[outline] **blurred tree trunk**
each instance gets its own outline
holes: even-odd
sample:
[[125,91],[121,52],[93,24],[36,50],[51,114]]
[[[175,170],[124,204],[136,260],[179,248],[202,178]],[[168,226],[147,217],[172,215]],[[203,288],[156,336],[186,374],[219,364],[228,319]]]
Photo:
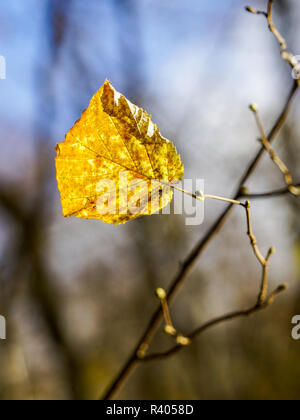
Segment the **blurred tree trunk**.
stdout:
[[51,216],[47,210],[47,205],[49,198],[49,183],[52,183],[52,162],[49,158],[52,154],[50,150],[52,143],[51,139],[52,125],[55,119],[55,101],[53,80],[53,75],[65,35],[68,30],[68,16],[72,4],[71,0],[62,1],[58,0],[49,0],[46,9],[47,19],[45,23],[48,34],[44,48],[48,52],[48,56],[41,66],[37,68],[36,89],[38,93],[37,100],[37,110],[36,134],[37,146],[36,153],[37,183],[36,188],[37,194],[36,201],[28,218],[28,228],[24,232],[24,238],[31,262],[30,284],[31,296],[40,312],[47,327],[49,335],[56,346],[57,353],[62,360],[65,372],[65,376],[70,393],[70,399],[79,400],[81,396],[80,383],[80,367],[72,348],[66,338],[66,333],[60,321],[60,314],[59,301],[54,290],[54,282],[43,256],[47,249],[47,244],[41,233]]

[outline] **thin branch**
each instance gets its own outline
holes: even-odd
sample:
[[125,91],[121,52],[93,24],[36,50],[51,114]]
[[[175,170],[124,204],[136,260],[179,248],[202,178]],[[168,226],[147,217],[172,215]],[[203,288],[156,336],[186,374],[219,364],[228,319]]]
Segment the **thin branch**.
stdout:
[[260,291],[257,302],[259,306],[263,304],[267,295],[268,283],[268,268],[269,260],[273,253],[275,252],[273,247],[269,249],[268,253],[266,258],[264,258],[258,247],[256,238],[253,233],[251,220],[250,209],[250,203],[248,200],[245,205],[246,215],[247,219],[248,235],[250,239],[250,242],[254,252],[255,256],[262,266],[263,272],[261,286]]
[[250,108],[253,112],[259,129],[263,146],[269,154],[272,160],[277,166],[283,175],[288,188],[288,191],[292,194],[296,196],[300,196],[300,188],[293,184],[293,178],[288,168],[284,163],[279,157],[271,146],[271,145],[266,136],[263,123],[258,111],[256,107],[252,105]]
[[207,199],[209,199],[230,203],[236,205],[244,205],[238,200],[232,199],[209,194],[205,194],[201,191],[197,191],[196,193],[192,193],[177,186],[173,184],[162,182],[164,181],[157,181],[162,184],[166,185],[171,188],[178,191],[182,192],[182,193],[191,197],[199,201],[204,202],[206,198]]
[[165,322],[165,326],[164,331],[168,334],[173,336],[177,334],[177,332],[172,322],[171,318],[168,304],[167,299],[167,295],[164,289],[160,288],[159,287],[156,291],[156,296],[160,299],[162,307],[163,314]]
[[271,145],[266,136],[264,126],[262,120],[260,116],[257,108],[255,105],[251,105],[250,108],[253,113],[254,113],[257,125],[261,136],[260,141],[262,142],[263,146],[269,154],[272,160],[279,169],[283,175],[288,188],[288,191],[292,194],[298,196],[300,195],[300,189],[293,185],[293,178],[288,168],[279,157],[271,146]]
[[277,294],[284,291],[287,287],[284,285],[280,286],[267,298],[268,284],[268,267],[270,258],[274,252],[274,248],[270,248],[266,258],[264,258],[257,244],[257,240],[253,233],[250,212],[250,202],[248,201],[242,206],[246,209],[247,227],[247,235],[249,236],[251,245],[255,255],[262,267],[262,279],[258,298],[254,306],[247,310],[235,312],[221,317],[209,322],[198,328],[193,332],[186,336],[184,341],[177,340],[177,345],[165,352],[151,354],[147,356],[144,353],[141,358],[144,361],[150,361],[156,359],[166,358],[180,350],[182,347],[190,344],[194,338],[208,329],[220,323],[234,319],[243,316],[249,316],[269,306],[274,300]]
[[[288,194],[292,194],[293,196],[297,196],[300,194],[295,194],[296,191],[300,191],[300,183],[299,183],[294,184],[294,185],[283,188],[277,190],[259,193],[250,193],[247,188],[244,188],[241,192],[241,197],[252,199],[269,198],[276,197],[280,197]],[[291,188],[293,188],[295,192],[291,193]]]
[[[214,319],[204,324],[197,328],[187,336],[192,343],[197,337],[211,328],[229,321],[243,317],[248,317],[256,313],[265,309],[271,305],[274,301],[277,296],[286,290],[287,286],[285,285],[281,285],[270,294],[262,304],[256,304],[247,310],[243,310],[230,313]],[[150,354],[143,359],[142,362],[146,362],[163,359],[167,358],[181,351],[184,347],[178,344],[168,350],[164,352],[154,353]]]
[[206,199],[211,199],[225,202],[230,203],[236,205],[244,205],[239,200],[227,198],[222,197],[213,195],[205,194],[202,196]]
[[281,51],[286,51],[287,49],[287,45],[286,41],[280,33],[275,26],[273,22],[272,15],[274,0],[269,0],[268,7],[267,18],[269,26],[270,31],[271,31],[277,40],[280,45]]
[[[210,242],[220,230],[226,221],[233,207],[233,203],[229,203],[221,215],[211,227],[206,234],[198,243],[187,257],[181,266],[179,271],[171,283],[168,289],[167,298],[170,306],[188,275],[192,270],[199,257]],[[138,357],[139,351],[144,347],[148,347],[162,320],[162,311],[160,305],[153,314],[144,332],[140,338],[135,348],[119,373],[114,379],[103,397],[105,399],[112,399],[124,384],[136,367],[141,361]],[[275,123],[267,138],[270,144],[274,140],[284,125],[288,116],[290,109],[298,91],[299,85],[298,81],[294,81],[285,104],[281,113]],[[263,145],[249,165],[242,177],[237,188],[236,193],[232,200],[238,200],[241,192],[245,184],[255,170],[265,152]],[[251,311],[240,312],[238,316],[247,316],[253,312]],[[268,302],[275,298],[277,292],[275,291],[269,298]],[[230,319],[237,317],[235,313],[226,317]],[[191,336],[197,335],[197,331]],[[219,323],[218,319],[214,324]]]
[[[273,20],[272,15],[274,3],[274,0],[268,0],[268,8],[267,12],[261,11],[248,6],[246,8],[247,11],[253,14],[260,15],[264,16],[267,19],[269,28],[271,32],[280,45],[280,50],[282,59],[286,61],[290,65],[293,70],[296,76],[299,72],[299,64],[294,54],[288,52],[288,47],[287,42],[275,26]],[[298,79],[296,83],[300,84],[300,79]]]
[[277,165],[279,169],[282,173],[284,175],[285,181],[288,186],[292,186],[293,184],[293,179],[291,174],[288,168],[278,156],[275,151],[271,146],[266,137],[262,137],[261,140],[266,150],[269,154],[273,162]]
[[250,203],[248,200],[245,205],[246,213],[247,217],[248,237],[249,235],[251,245],[253,249],[255,255],[258,260],[261,264],[263,266],[265,266],[266,262],[265,258],[262,255],[257,245],[257,241],[253,233],[252,229],[250,213]]

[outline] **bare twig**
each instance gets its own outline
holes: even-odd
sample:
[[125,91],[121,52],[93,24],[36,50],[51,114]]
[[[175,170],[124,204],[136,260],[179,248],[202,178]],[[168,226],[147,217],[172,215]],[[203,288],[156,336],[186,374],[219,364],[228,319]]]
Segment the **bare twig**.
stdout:
[[267,138],[261,117],[260,116],[257,108],[255,105],[251,105],[250,108],[253,113],[254,113],[257,125],[261,136],[260,141],[262,142],[263,146],[269,154],[272,160],[282,173],[290,193],[297,196],[300,195],[300,189],[293,185],[293,178],[288,168],[275,152]]
[[[108,389],[103,397],[105,399],[112,399],[124,384],[136,367],[141,361],[138,356],[140,350],[144,348],[148,348],[149,344],[160,324],[162,317],[162,311],[160,305],[152,316],[145,330],[127,361]],[[220,230],[226,221],[233,207],[233,203],[229,203],[223,212],[206,234],[199,242],[187,257],[181,266],[179,271],[171,283],[167,295],[168,303],[171,304],[186,278],[191,271],[202,252],[213,238]],[[298,81],[294,81],[285,104],[281,113],[275,123],[267,138],[270,144],[274,140],[286,121],[291,107],[299,87]],[[263,145],[259,151],[251,162],[241,178],[234,196],[232,200],[238,200],[247,181],[255,170],[265,152],[265,148]],[[258,310],[256,305],[255,310],[243,311],[231,314],[213,321],[201,327],[188,337],[192,339],[201,332],[216,324],[242,316],[248,316]],[[264,307],[272,302],[278,293],[282,292],[284,288],[282,287],[271,294],[264,304]],[[143,360],[147,361],[147,355]],[[180,350],[183,347],[179,346]]]
[[[280,46],[280,50],[282,59],[286,61],[291,67],[294,71],[295,75],[299,73],[299,64],[294,54],[288,52],[288,48],[286,40],[284,38],[275,26],[273,21],[272,14],[274,4],[274,0],[268,0],[268,8],[267,12],[261,11],[248,6],[246,9],[249,12],[257,15],[261,15],[265,16],[268,22],[269,28],[272,33],[278,42]],[[300,78],[297,81],[298,85],[300,82]]]
[[248,236],[249,236],[252,248],[256,257],[263,266],[265,265],[265,259],[262,255],[257,245],[257,241],[252,231],[251,221],[250,214],[250,203],[248,200],[245,205],[245,206],[247,217]]
[[247,233],[250,239],[250,242],[256,257],[262,267],[262,279],[258,298],[254,306],[247,310],[234,312],[215,319],[201,326],[185,337],[185,341],[182,342],[177,339],[177,345],[164,352],[151,354],[147,356],[145,354],[140,358],[144,361],[148,361],[166,358],[180,350],[184,346],[188,345],[199,335],[208,329],[218,324],[241,317],[249,316],[268,307],[274,300],[277,295],[285,290],[287,286],[283,285],[280,286],[267,298],[268,282],[268,266],[270,258],[274,252],[274,248],[270,248],[266,258],[263,257],[261,252],[258,247],[256,238],[253,234],[250,211],[250,202],[248,201],[242,206],[246,209],[247,225]]
[[288,168],[287,167],[279,157],[271,146],[266,137],[262,137],[261,139],[262,143],[266,150],[269,154],[272,160],[278,167],[284,176],[286,184],[289,186],[293,186],[293,179],[291,174]]
[[[187,336],[190,340],[191,343],[194,339],[211,328],[226,322],[243,317],[248,317],[267,308],[273,303],[275,299],[278,295],[286,290],[287,286],[285,285],[281,285],[276,289],[267,297],[263,303],[258,305],[257,303],[248,310],[243,310],[230,313],[214,319],[204,324],[197,328],[188,335]],[[146,362],[163,359],[167,358],[181,351],[184,347],[178,344],[168,350],[164,352],[153,353],[146,356],[142,361]]]
[[269,249],[268,253],[266,258],[264,258],[258,247],[256,238],[253,233],[251,221],[250,208],[250,203],[248,200],[245,205],[246,214],[247,220],[248,234],[252,248],[256,257],[262,266],[263,272],[260,292],[258,298],[257,305],[261,306],[264,302],[267,295],[268,283],[268,266],[269,260],[271,256],[274,252],[274,248],[273,247]]
[[286,51],[287,49],[287,44],[285,40],[275,26],[273,22],[272,16],[272,12],[274,3],[274,0],[269,0],[268,7],[267,18],[269,26],[270,31],[271,31],[279,43],[280,45],[281,51]]
[[[289,194],[291,194],[291,187],[295,188],[296,190],[300,190],[300,183],[297,183],[292,186],[285,187],[280,189],[266,192],[258,193],[250,193],[247,188],[244,188],[241,192],[241,197],[243,197],[251,199],[259,199],[276,197],[280,197]],[[292,195],[297,195],[293,193]]]
[[206,198],[207,199],[209,199],[230,203],[236,205],[243,205],[239,200],[228,198],[218,196],[209,194],[205,194],[201,191],[197,191],[196,193],[192,193],[179,187],[175,185],[170,183],[166,183],[162,181],[157,181],[160,183],[166,185],[171,188],[178,191],[182,192],[182,193],[191,197],[199,201],[204,202]]
[[164,330],[167,334],[172,335],[176,335],[177,332],[172,322],[171,318],[168,304],[167,299],[167,295],[164,289],[160,288],[159,287],[156,291],[156,296],[160,299],[162,307],[163,314],[165,321],[165,328]]

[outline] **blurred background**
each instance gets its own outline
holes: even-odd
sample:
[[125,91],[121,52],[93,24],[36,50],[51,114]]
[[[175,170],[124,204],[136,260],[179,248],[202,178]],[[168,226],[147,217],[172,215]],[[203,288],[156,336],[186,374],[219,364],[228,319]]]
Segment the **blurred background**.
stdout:
[[[159,215],[142,218],[119,227],[107,225],[101,222],[62,217],[55,176],[55,145],[62,140],[106,78],[129,99],[149,111],[164,136],[174,141],[185,165],[185,178],[204,178],[207,193],[231,196],[246,166],[259,149],[257,128],[248,107],[251,102],[257,102],[267,129],[271,127],[282,107],[292,82],[290,69],[280,58],[278,46],[267,28],[265,19],[245,12],[246,0],[190,0],[185,2],[178,0],[16,0],[2,4],[0,11],[0,53],[7,61],[7,80],[0,80],[0,314],[7,318],[7,341],[0,341],[0,399],[95,399],[102,394],[131,352],[157,304],[153,291],[158,287],[167,287],[177,270],[179,264],[224,208],[222,203],[206,202],[204,223],[198,227],[185,226],[185,216]],[[270,283],[273,288],[286,281],[290,288],[272,307],[248,320],[238,320],[209,331],[184,351],[172,358],[138,367],[118,396],[125,399],[299,399],[300,375],[300,343],[291,339],[291,317],[300,314],[300,245],[299,200],[287,196],[253,203],[253,223],[256,236],[264,254],[272,244],[278,250],[270,265]],[[254,257],[247,238],[244,213],[237,207],[222,231],[206,249],[171,310],[175,325],[185,334],[211,317],[251,306],[257,297],[262,270]],[[299,97],[275,146],[296,179],[300,183]],[[298,0],[276,0],[274,18],[294,54],[300,54],[300,9]],[[282,175],[266,156],[248,185],[252,192],[261,192],[284,186]],[[159,331],[153,344],[152,350],[167,349],[174,341]],[[251,6],[266,10],[267,0],[251,0]]]

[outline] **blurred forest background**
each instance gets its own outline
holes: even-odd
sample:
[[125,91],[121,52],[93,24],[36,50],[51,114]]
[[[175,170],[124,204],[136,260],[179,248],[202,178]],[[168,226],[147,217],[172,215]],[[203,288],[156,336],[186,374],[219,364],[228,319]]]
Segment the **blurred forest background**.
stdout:
[[[277,44],[267,28],[265,19],[245,13],[246,0],[84,0],[16,0],[0,5],[0,52],[7,60],[7,80],[0,80],[0,313],[7,318],[7,341],[0,341],[0,399],[95,399],[101,395],[130,353],[157,304],[153,291],[157,287],[167,287],[177,270],[178,265],[223,209],[223,203],[206,202],[204,225],[188,228],[182,215],[144,217],[117,228],[98,221],[63,218],[55,177],[55,147],[89,103],[89,99],[107,78],[128,98],[151,113],[164,136],[174,141],[185,165],[185,178],[204,178],[207,193],[231,196],[249,160],[259,148],[257,128],[247,105],[252,101],[258,103],[267,128],[271,126],[282,107],[291,85],[291,72],[280,58]],[[265,252],[273,244],[278,251],[270,263],[270,283],[289,283],[289,290],[268,309],[248,320],[242,319],[209,331],[184,351],[173,358],[139,367],[118,396],[125,399],[299,399],[300,379],[300,343],[291,339],[291,318],[300,313],[300,245],[299,200],[287,196],[253,203],[253,226],[261,247]],[[217,315],[254,304],[260,283],[261,269],[252,253],[246,233],[244,212],[237,207],[223,230],[205,251],[172,309],[175,325],[184,332]],[[276,144],[276,148],[300,183],[299,97]],[[298,0],[275,1],[274,18],[294,54],[300,54],[300,7]],[[283,186],[282,176],[267,155],[247,186],[255,193]],[[156,350],[168,347],[172,339],[159,332],[153,345]],[[266,10],[266,0],[250,0],[251,6]]]

